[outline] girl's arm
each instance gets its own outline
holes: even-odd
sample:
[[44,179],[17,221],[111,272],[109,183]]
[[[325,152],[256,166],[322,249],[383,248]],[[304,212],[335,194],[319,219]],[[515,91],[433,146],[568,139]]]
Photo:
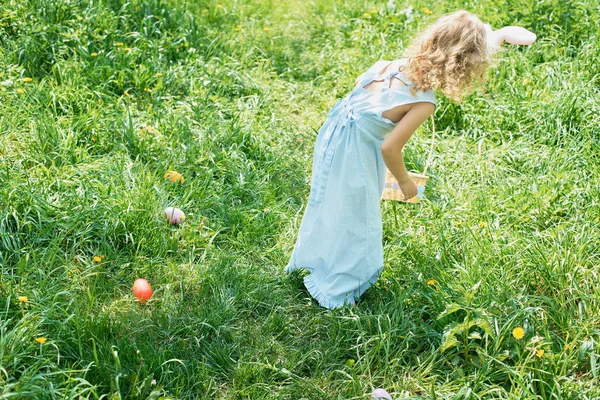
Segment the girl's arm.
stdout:
[[405,166],[402,150],[405,144],[416,130],[435,110],[435,105],[428,102],[418,102],[413,105],[382,143],[381,150],[384,161],[389,170],[397,180],[406,199],[414,197],[417,193],[416,185],[412,181],[409,176]]

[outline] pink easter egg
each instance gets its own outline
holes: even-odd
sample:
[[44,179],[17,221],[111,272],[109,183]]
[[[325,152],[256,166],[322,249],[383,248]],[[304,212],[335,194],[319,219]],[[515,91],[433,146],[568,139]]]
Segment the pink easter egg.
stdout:
[[184,212],[181,210],[177,208],[171,207],[167,207],[164,212],[164,215],[168,222],[174,225],[176,225],[182,222],[186,219]]

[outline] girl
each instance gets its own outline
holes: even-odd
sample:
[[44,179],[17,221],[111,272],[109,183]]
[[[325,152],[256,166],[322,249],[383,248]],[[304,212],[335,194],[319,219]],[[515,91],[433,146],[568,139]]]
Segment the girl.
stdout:
[[406,199],[417,196],[417,187],[408,175],[403,158],[402,149],[415,130],[435,111],[435,89],[456,102],[471,90],[476,82],[481,81],[490,61],[490,48],[500,43],[491,43],[491,29],[467,11],[459,11],[440,18],[408,49],[407,58],[393,61],[379,61],[358,78],[354,89],[334,106],[319,132],[315,145],[310,194],[297,241],[286,269],[288,273],[300,268],[308,269],[309,274],[303,279],[307,290],[322,306],[331,309],[347,304],[353,304],[378,278],[383,266],[382,227],[380,204],[387,167],[397,180]]

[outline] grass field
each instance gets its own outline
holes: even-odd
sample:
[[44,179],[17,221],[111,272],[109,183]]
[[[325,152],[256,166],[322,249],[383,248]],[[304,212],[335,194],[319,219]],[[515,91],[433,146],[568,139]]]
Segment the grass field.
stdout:
[[[0,399],[368,399],[373,388],[384,387],[397,399],[600,399],[600,34],[600,4],[583,0],[498,1],[252,0],[129,0],[0,0]],[[394,59],[419,31],[444,13],[460,9],[470,10],[494,26],[521,25],[538,33],[538,41],[529,48],[505,47],[483,88],[457,106],[439,96],[435,120],[438,134],[425,201],[415,205],[383,203],[385,267],[382,277],[355,305],[328,312],[310,299],[298,274],[288,278],[283,271],[291,252],[308,195],[314,139],[330,107],[351,89],[355,78],[378,59]],[[428,154],[431,126],[429,122],[411,139],[405,152],[409,169],[421,172]],[[130,290],[134,279],[147,278],[156,292],[145,306],[135,301]],[[160,214],[167,205],[182,208],[188,217],[180,227],[169,226]],[[163,179],[170,169],[182,173],[184,182]]]

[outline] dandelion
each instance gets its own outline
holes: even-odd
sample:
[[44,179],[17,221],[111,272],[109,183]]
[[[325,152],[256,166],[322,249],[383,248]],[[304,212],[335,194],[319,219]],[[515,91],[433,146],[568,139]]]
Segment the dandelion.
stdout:
[[220,9],[224,7],[220,4],[218,4],[214,7],[217,9]]
[[263,30],[265,31],[269,31],[272,29],[269,27],[264,27]]
[[144,88],[144,91],[150,93],[152,93],[152,89],[150,88]]
[[543,356],[545,352],[543,349],[537,349],[536,352],[536,356],[539,358],[543,357]]
[[479,224],[479,226],[483,228],[487,226],[487,223],[483,221],[480,221]]
[[44,344],[46,343],[47,339],[48,338],[42,337],[37,337],[36,339],[35,337],[35,341],[43,345]]
[[91,140],[93,141],[91,142],[97,142],[97,140],[96,136],[92,136]]
[[23,82],[27,83],[32,82],[33,79],[30,77],[25,77],[24,79],[23,77]]
[[128,47],[123,49],[126,50],[124,51],[130,52],[132,49]]
[[236,31],[241,31],[242,28],[241,25],[237,25],[234,29]]
[[427,285],[432,286],[437,284],[438,282],[438,281],[434,279],[431,279],[427,281]]
[[27,296],[18,296],[17,298],[19,302],[24,303],[28,303],[28,299],[29,300]]
[[456,221],[455,223],[454,221],[454,226],[458,227],[462,225],[462,221]]
[[159,72],[158,71],[155,75],[156,77],[160,77],[164,75],[163,74]]
[[19,88],[17,89],[16,90],[18,94],[23,94],[24,92],[25,91],[21,88]]
[[116,46],[120,47],[124,46],[124,43],[122,42],[118,42],[117,41]]
[[104,256],[102,255],[100,256],[94,256],[93,258],[94,262],[99,263],[103,261],[104,260]]
[[513,329],[512,334],[516,339],[521,340],[525,336],[525,332],[523,328],[522,327],[518,327]]
[[177,182],[184,183],[185,181],[183,175],[176,171],[167,171],[164,176],[164,179],[169,179],[171,183],[172,182]]
[[366,11],[363,15],[364,18],[370,18],[371,14],[367,12]]
[[96,52],[92,52],[90,55],[93,57],[97,57],[98,55],[98,53]]
[[131,96],[130,95],[127,91],[124,91],[124,95],[127,97]]
[[429,15],[433,14],[433,10],[432,12],[431,10],[427,8],[423,8],[422,10],[425,14]]

